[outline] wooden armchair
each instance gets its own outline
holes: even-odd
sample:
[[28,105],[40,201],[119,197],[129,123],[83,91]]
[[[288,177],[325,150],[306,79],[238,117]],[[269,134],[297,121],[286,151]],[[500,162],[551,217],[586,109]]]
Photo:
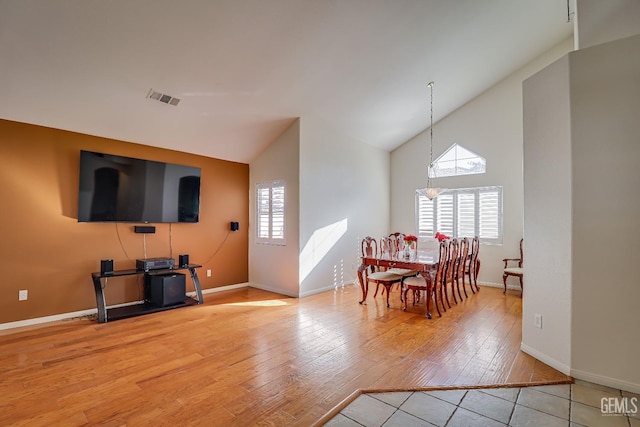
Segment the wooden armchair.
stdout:
[[[506,293],[507,286],[506,282],[508,276],[514,276],[519,278],[521,289],[523,289],[523,239],[521,239],[519,244],[520,254],[520,258],[507,258],[503,259],[504,264],[503,277],[504,289],[503,293]],[[510,262],[512,264],[517,262],[517,267],[509,267]]]

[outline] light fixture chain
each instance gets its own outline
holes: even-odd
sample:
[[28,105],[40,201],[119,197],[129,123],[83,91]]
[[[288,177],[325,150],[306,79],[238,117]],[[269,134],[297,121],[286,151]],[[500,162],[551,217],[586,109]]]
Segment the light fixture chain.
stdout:
[[428,85],[430,88],[430,166],[432,165],[433,161],[433,86],[434,82],[430,82]]
[[431,171],[433,171],[434,179],[436,178],[435,171],[433,167],[433,90],[434,82],[432,81],[427,84],[430,89],[430,152],[429,165],[427,171],[427,187],[425,192],[426,196],[429,200],[433,200],[435,198],[443,191],[439,188],[433,187],[431,185]]

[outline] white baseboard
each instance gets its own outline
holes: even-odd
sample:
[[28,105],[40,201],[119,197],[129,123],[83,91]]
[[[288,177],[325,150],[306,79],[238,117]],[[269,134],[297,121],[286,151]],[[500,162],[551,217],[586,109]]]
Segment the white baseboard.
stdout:
[[566,375],[570,375],[570,367],[542,353],[533,348],[521,343],[520,349],[524,352],[539,360]]
[[574,378],[626,391],[634,393],[640,393],[640,384],[633,383],[623,380],[608,377],[581,370],[574,369],[549,357],[526,345],[521,343],[521,350],[526,353],[559,371]]
[[357,281],[355,283],[351,281],[349,282],[344,283],[341,285],[330,285],[322,288],[310,290],[309,291],[301,292],[300,297],[305,297],[324,292],[332,290],[340,289],[349,286],[353,286],[357,284],[358,288],[360,286],[359,285]]
[[608,377],[584,371],[573,369],[571,369],[571,376],[578,379],[622,390],[638,394],[640,394],[640,384],[633,383],[623,380]]
[[[0,330],[5,330],[59,321],[72,319],[81,317],[97,315],[97,308],[96,308],[73,312],[63,313],[60,314],[11,322],[4,323],[0,323]],[[202,294],[206,294],[241,288],[249,286],[249,282],[207,289],[202,290]],[[142,303],[144,301],[134,301],[125,303],[108,306],[107,308],[115,308],[138,304]],[[188,296],[193,297],[196,295],[195,291],[186,293]]]
[[295,298],[301,298],[336,289],[357,284],[357,281],[349,281],[341,285],[331,285],[316,289],[300,292],[296,294],[284,291],[281,289],[274,288],[260,284],[256,283],[250,283],[249,286],[259,289],[284,295]]
[[298,298],[299,296],[298,294],[292,293],[278,288],[274,288],[260,284],[256,283],[249,283],[248,286],[258,289],[259,289],[283,295],[295,298]]
[[[243,283],[242,283],[212,288],[207,289],[203,289],[202,292],[203,295],[208,294],[225,291],[229,290],[243,288],[248,287],[251,285],[247,282]],[[188,296],[192,297],[196,296],[196,291],[192,291],[187,293]]]
[[45,323],[55,322],[58,321],[81,317],[94,315],[97,314],[97,309],[89,309],[85,310],[54,315],[36,318],[27,319],[19,321],[9,322],[0,324],[0,330],[4,330],[29,326]]
[[[504,289],[504,285],[503,283],[491,282],[482,281],[478,281],[478,284],[484,286],[497,288]],[[515,290],[521,290],[519,284],[508,284],[506,289]]]

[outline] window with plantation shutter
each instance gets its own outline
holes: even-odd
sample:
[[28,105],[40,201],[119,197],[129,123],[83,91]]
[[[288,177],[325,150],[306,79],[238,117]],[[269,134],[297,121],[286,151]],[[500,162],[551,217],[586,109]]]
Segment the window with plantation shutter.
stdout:
[[454,209],[454,196],[450,193],[443,193],[434,200],[434,208],[436,215],[436,231],[449,235],[454,235],[454,217],[453,213]]
[[285,186],[284,181],[272,181],[274,182],[261,183],[257,185],[256,200],[256,208],[257,212],[256,229],[257,230],[256,239],[257,243],[281,245],[285,245]]
[[437,231],[455,238],[472,238],[477,235],[482,243],[491,243],[498,244],[502,243],[502,187],[483,187],[481,188],[473,188],[448,190],[431,201],[427,198],[424,190],[416,190],[416,209],[417,233],[420,238],[433,237]]

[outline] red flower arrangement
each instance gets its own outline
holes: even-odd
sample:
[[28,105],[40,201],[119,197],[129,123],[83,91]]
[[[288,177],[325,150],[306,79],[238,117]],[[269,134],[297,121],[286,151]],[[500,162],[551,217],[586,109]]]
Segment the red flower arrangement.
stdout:
[[450,236],[448,236],[442,233],[438,232],[435,233],[435,238],[440,242],[444,241],[442,240],[446,240],[450,239]]
[[414,245],[414,243],[418,241],[418,238],[414,235],[405,235],[404,238],[405,245],[410,246],[410,247]]

